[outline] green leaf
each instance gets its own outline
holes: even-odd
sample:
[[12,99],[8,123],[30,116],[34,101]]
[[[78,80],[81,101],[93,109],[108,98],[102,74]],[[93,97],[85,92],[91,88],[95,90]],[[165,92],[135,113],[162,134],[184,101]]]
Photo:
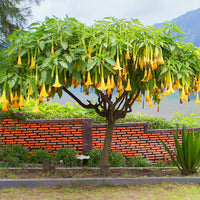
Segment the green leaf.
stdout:
[[80,84],[82,82],[81,75],[80,73],[75,70],[73,70],[72,75]]
[[39,44],[40,50],[41,48],[42,52],[45,46],[45,42],[44,41],[40,41]]
[[68,47],[68,42],[66,42],[62,41],[61,44],[62,47],[65,51]]
[[96,64],[97,62],[97,60],[92,60],[88,62],[87,65],[87,71],[91,70]]
[[45,59],[40,67],[43,68],[47,66],[51,61],[52,57],[48,58]]
[[13,77],[8,83],[11,89],[12,88],[15,86],[15,85],[17,81],[17,76],[13,76]]
[[105,63],[104,65],[108,70],[114,74],[116,74],[116,72],[109,64]]
[[112,57],[111,57],[108,56],[104,58],[106,62],[110,64],[111,65],[116,66],[116,63]]
[[7,77],[5,76],[0,76],[0,84],[5,82],[7,79]]
[[44,69],[41,73],[41,77],[42,83],[45,83],[47,79],[47,71],[45,70]]
[[73,59],[71,55],[65,54],[64,56],[66,60],[70,63],[72,63]]
[[68,69],[68,67],[67,63],[63,61],[59,61],[60,65],[64,68]]

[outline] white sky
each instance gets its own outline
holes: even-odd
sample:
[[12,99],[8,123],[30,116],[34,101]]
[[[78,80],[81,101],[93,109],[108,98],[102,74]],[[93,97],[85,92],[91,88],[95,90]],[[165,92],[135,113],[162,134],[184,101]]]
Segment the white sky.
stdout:
[[100,20],[106,17],[113,16],[119,18],[128,18],[139,19],[140,22],[145,25],[151,25],[162,22],[169,21],[187,12],[195,9],[200,8],[200,0],[43,0],[39,6],[33,5],[32,8],[32,16],[29,23],[36,21],[43,21],[47,15],[49,17],[55,16],[60,18],[64,18],[67,14],[70,17],[74,17],[80,21],[89,25],[93,24],[95,20]]

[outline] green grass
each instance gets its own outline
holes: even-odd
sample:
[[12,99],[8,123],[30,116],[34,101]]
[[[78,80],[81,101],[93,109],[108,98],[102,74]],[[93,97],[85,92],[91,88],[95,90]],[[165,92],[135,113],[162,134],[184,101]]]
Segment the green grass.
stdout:
[[152,200],[161,200],[159,199],[166,200],[196,200],[200,199],[200,186],[197,184],[193,184],[187,183],[189,184],[167,183],[164,182],[159,184],[140,184],[132,186],[126,185],[128,186],[113,186],[109,185],[105,186],[79,186],[65,187],[59,186],[61,187],[39,188],[24,188],[0,189],[0,200],[6,199],[13,200],[23,199],[27,199],[36,200],[36,199],[51,200],[63,199],[68,200],[79,200],[77,199],[86,200],[100,200],[104,199],[115,200],[131,200],[135,199],[140,200],[142,199],[147,200],[147,199]]

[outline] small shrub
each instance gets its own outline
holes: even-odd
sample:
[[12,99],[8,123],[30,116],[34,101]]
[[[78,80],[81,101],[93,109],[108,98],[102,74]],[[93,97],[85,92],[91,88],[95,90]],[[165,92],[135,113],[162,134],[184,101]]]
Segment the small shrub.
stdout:
[[71,167],[73,166],[77,166],[77,154],[76,150],[72,148],[64,147],[65,148],[60,148],[55,154],[54,158],[53,158],[56,164],[59,164],[60,160],[63,160],[65,166]]
[[[123,155],[118,152],[111,152],[110,157],[109,155],[109,159],[110,167],[124,167],[126,165],[125,162],[125,158],[124,160]],[[94,150],[89,151],[89,154],[90,158],[87,165],[89,167],[100,167],[100,159],[102,151],[103,150],[92,149]]]
[[125,167],[126,165],[125,160],[123,156],[120,152],[113,152],[115,151],[111,152],[109,158],[109,162],[111,167]]
[[42,164],[44,160],[50,159],[50,156],[48,152],[46,151],[44,150],[46,149],[40,149],[38,150],[37,150],[30,152],[30,162],[35,163]]
[[90,158],[89,159],[87,165],[89,167],[100,167],[100,159],[102,151],[103,150],[92,149],[94,150],[90,150],[89,153]]
[[138,157],[128,158],[126,161],[126,163],[128,167],[152,167],[153,164],[152,163],[148,158],[140,157],[142,156],[136,156]]
[[26,162],[27,160],[28,151],[26,147],[22,145],[16,144],[18,145],[8,145],[10,146],[1,147],[0,152],[0,160],[6,162],[11,165],[14,166],[18,166],[20,162],[21,163]]

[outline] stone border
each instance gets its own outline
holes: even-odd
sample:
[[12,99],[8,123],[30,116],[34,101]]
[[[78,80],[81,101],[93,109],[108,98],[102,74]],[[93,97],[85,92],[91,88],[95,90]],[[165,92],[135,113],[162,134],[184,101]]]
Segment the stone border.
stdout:
[[75,178],[55,179],[1,179],[0,182],[0,189],[11,188],[24,187],[28,188],[43,187],[70,186],[77,185],[93,185],[97,186],[104,185],[118,185],[122,186],[127,185],[132,185],[150,183],[159,183],[163,182],[172,183],[190,183],[199,184],[200,182],[200,177],[152,177],[150,178]]

